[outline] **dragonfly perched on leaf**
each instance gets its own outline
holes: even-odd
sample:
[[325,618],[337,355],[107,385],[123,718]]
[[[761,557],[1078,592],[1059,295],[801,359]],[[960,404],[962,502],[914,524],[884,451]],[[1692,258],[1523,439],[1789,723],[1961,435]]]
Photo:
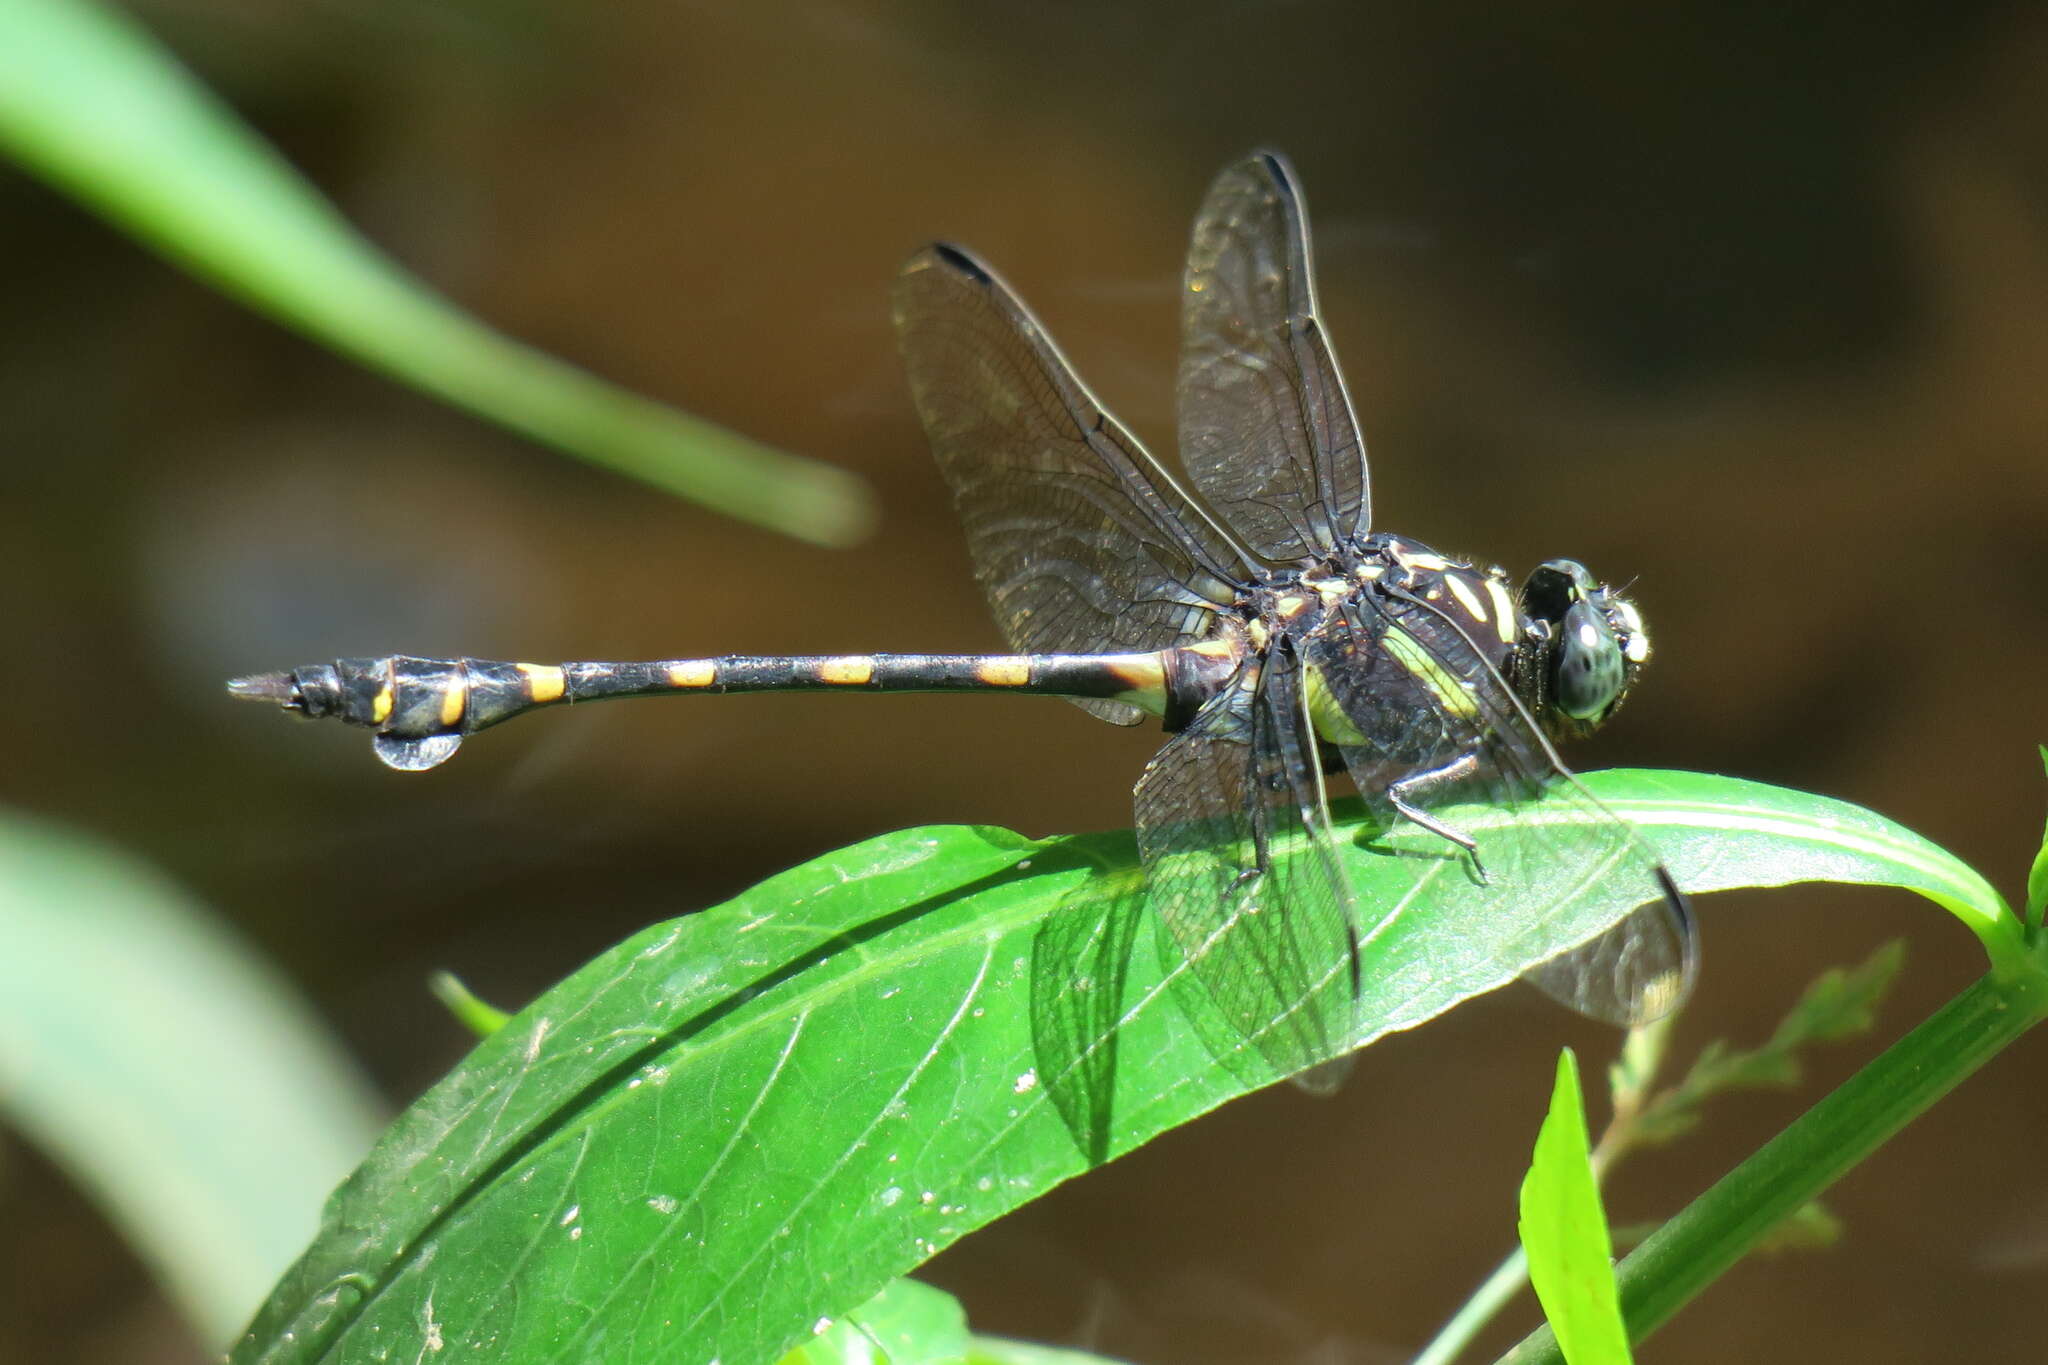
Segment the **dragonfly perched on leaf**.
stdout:
[[[1317,310],[1304,205],[1290,166],[1262,152],[1224,170],[1198,213],[1184,283],[1178,418],[1182,465],[1195,497],[1100,406],[1014,292],[966,250],[934,244],[908,261],[894,288],[895,321],[917,408],[965,529],[977,577],[1013,654],[742,657],[548,665],[403,656],[347,660],[235,680],[233,693],[370,728],[380,758],[401,770],[440,764],[474,731],[537,707],[627,696],[752,691],[1006,691],[1063,696],[1114,724],[1159,717],[1170,737],[1136,783],[1134,816],[1143,884],[1123,900],[1157,915],[1170,965],[1198,987],[1205,1040],[1222,1060],[1249,1054],[1314,1089],[1333,1085],[1358,1038],[1354,1018],[1373,933],[1399,907],[1359,902],[1331,814],[1331,777],[1347,773],[1382,830],[1405,823],[1431,834],[1442,856],[1411,859],[1417,885],[1453,866],[1527,915],[1566,905],[1590,886],[1620,879],[1639,908],[1526,977],[1578,1011],[1623,1025],[1648,1021],[1682,1000],[1697,968],[1688,903],[1645,841],[1581,787],[1555,746],[1599,727],[1624,699],[1650,647],[1637,610],[1573,560],[1550,560],[1513,588],[1502,571],[1452,559],[1408,538],[1373,530],[1364,444]],[[1080,912],[1052,914],[1035,946],[1032,1007],[1041,1068],[1068,1124],[1093,1152],[1104,1147],[1121,974],[1136,916]],[[1547,817],[1463,827],[1438,812],[1474,801],[1514,811],[1542,800]]]

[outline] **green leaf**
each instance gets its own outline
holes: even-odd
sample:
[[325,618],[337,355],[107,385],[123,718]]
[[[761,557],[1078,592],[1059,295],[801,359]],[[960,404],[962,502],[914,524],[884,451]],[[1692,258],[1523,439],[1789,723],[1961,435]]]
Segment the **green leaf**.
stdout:
[[648,482],[738,518],[820,544],[845,544],[864,536],[874,514],[865,484],[843,471],[766,448],[726,429],[651,402],[494,332],[420,285],[353,231],[328,202],[125,15],[85,0],[8,0],[0,6],[0,149],[179,264],[266,315],[378,371],[541,442]]
[[974,1338],[967,1360],[967,1365],[1121,1365],[1120,1361],[1086,1352],[990,1337],[979,1336]]
[[[1244,1056],[1213,1058],[1185,1017],[1148,914],[1128,961],[1102,1153],[1079,1147],[1047,1095],[1063,1079],[1045,1073],[1033,1040],[1031,949],[1046,917],[1090,903],[1113,919],[1136,861],[1128,833],[1035,842],[1001,830],[936,827],[887,835],[791,869],[721,907],[650,929],[606,953],[528,1007],[402,1117],[330,1207],[325,1231],[261,1312],[234,1356],[239,1362],[373,1359],[419,1337],[426,1321],[468,1361],[511,1361],[600,1350],[612,1361],[719,1358],[726,1365],[771,1361],[959,1237],[1074,1175],[1250,1088]],[[1750,783],[1684,774],[1621,772],[1589,775],[1588,786],[1660,842],[1680,882],[1696,891],[1822,878],[1902,885],[1929,895],[1996,940],[2004,907],[1973,872],[1895,825],[1843,804]],[[1600,885],[1541,925],[1522,923],[1462,877],[1435,877],[1419,892],[1399,850],[1431,852],[1427,839],[1397,828],[1376,845],[1346,844],[1363,905],[1394,906],[1377,927],[1357,1043],[1416,1025],[1587,937],[1633,907],[1628,896]],[[1475,832],[1499,814],[1475,807],[1445,817]]]
[[908,1279],[894,1281],[865,1304],[841,1320],[819,1319],[812,1327],[818,1338],[783,1357],[782,1365],[964,1365],[971,1345],[964,1310],[951,1295]]
[[1892,886],[1916,892],[1947,911],[1979,937],[1995,969],[2027,971],[2024,929],[1991,884],[1952,854],[1893,821],[1851,803],[1734,778],[1674,771],[1611,770],[1587,776],[1587,784],[1619,815],[1633,823],[1654,841],[1682,886],[1693,892],[1788,885],[1802,880]]
[[322,1198],[372,1144],[380,1110],[365,1081],[288,987],[177,887],[117,849],[61,827],[0,811],[0,1111],[93,1198],[155,1272],[199,1334],[209,1341],[226,1340],[313,1230]]
[[1625,1365],[1631,1358],[1621,1316],[1612,1262],[1612,1248],[1591,1163],[1575,1058],[1568,1048],[1561,1053],[1552,1100],[1536,1142],[1531,1166],[1520,1190],[1519,1236],[1528,1258],[1529,1278],[1569,1365]]
[[[2043,922],[2044,909],[2048,909],[2048,830],[2044,830],[2043,841],[2031,865],[2027,885],[2026,923],[2038,929]],[[2045,770],[2048,770],[2048,746],[2040,746],[2040,753]]]

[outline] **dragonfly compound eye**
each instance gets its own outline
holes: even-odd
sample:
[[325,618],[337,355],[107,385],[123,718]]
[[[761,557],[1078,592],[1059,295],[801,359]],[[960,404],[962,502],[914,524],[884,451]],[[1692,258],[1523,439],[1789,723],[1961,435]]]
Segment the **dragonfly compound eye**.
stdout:
[[1601,724],[1626,695],[1638,666],[1647,658],[1649,643],[1633,605],[1604,589],[1584,566],[1569,560],[1551,560],[1532,573],[1521,593],[1521,609],[1533,641],[1531,661],[1540,677],[1532,704],[1565,726],[1565,733],[1583,733]]
[[1628,683],[1625,652],[1603,613],[1588,600],[1574,602],[1566,612],[1553,657],[1552,694],[1558,709],[1575,720],[1597,724],[1619,700]]

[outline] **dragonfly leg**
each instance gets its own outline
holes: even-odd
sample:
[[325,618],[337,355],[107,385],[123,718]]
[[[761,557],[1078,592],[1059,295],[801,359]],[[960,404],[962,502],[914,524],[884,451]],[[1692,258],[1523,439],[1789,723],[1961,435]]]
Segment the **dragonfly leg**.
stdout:
[[1475,840],[1468,834],[1436,818],[1416,803],[1431,792],[1452,785],[1477,772],[1477,755],[1467,754],[1441,767],[1412,775],[1390,784],[1387,790],[1395,810],[1409,821],[1459,847],[1471,858],[1474,871],[1482,885],[1488,880]]

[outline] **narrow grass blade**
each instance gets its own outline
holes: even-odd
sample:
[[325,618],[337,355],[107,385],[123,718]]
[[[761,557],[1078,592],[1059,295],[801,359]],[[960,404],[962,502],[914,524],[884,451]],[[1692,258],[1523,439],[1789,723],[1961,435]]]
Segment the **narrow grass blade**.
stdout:
[[538,441],[639,478],[726,514],[820,544],[844,544],[864,536],[873,516],[866,485],[843,471],[766,448],[723,428],[649,401],[496,333],[424,288],[359,236],[315,190],[126,16],[88,0],[9,0],[0,6],[0,149],[184,267],[256,309],[361,363]]
[[178,889],[116,849],[54,825],[0,812],[0,1112],[89,1193],[154,1271],[197,1332],[210,1342],[225,1341],[315,1228],[321,1201],[374,1141],[380,1109],[361,1076],[285,984]]

